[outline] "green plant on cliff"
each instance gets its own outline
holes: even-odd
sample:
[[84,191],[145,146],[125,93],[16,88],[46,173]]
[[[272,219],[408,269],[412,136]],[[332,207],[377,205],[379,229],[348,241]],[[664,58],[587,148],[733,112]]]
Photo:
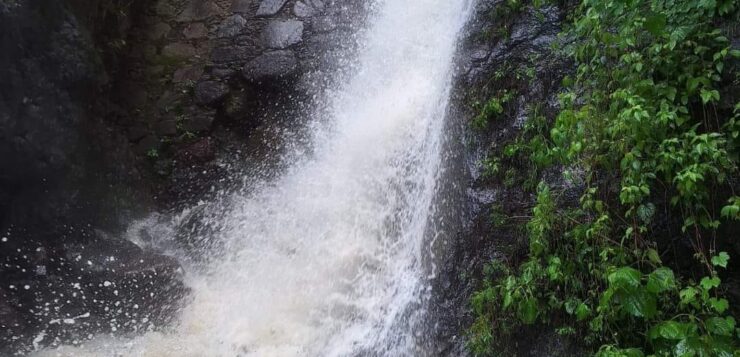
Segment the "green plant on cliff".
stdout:
[[479,114],[473,119],[472,123],[473,127],[479,130],[483,130],[488,126],[489,122],[504,112],[504,105],[508,103],[513,97],[513,92],[505,90],[488,100],[482,107]]
[[[564,209],[557,207],[559,193],[542,182],[537,189],[537,201],[527,228],[530,255],[515,267],[497,262],[486,269],[489,277],[471,301],[477,318],[469,332],[470,350],[477,355],[493,355],[496,339],[523,325],[539,323],[554,327],[559,333],[577,335],[596,356],[740,356],[740,334],[724,293],[722,279],[732,258],[717,246],[739,237],[721,236],[736,229],[740,215],[740,200],[730,181],[738,179],[738,152],[740,137],[740,103],[733,110],[721,107],[719,85],[738,87],[737,78],[726,73],[730,58],[740,56],[715,24],[737,18],[737,4],[731,0],[622,0],[614,1],[584,0],[576,11],[574,25],[566,32],[578,41],[566,50],[578,63],[577,74],[568,81],[569,91],[561,96],[562,109],[549,130],[549,140],[529,141],[527,154],[543,163],[582,167],[584,187],[578,208]],[[677,261],[668,261],[666,251],[676,252],[679,241],[691,246],[695,262],[678,268]],[[676,238],[665,226],[677,218],[680,224]]]

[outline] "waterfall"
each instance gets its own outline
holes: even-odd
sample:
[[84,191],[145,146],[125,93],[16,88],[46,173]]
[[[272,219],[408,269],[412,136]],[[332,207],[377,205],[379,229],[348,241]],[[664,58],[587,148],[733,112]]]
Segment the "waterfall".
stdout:
[[456,42],[471,5],[468,0],[386,0],[378,3],[358,51],[357,66],[343,84],[331,91],[324,100],[328,109],[321,111],[311,132],[312,154],[293,163],[279,176],[245,193],[234,194],[220,204],[218,226],[214,239],[222,244],[219,255],[209,260],[207,269],[186,273],[192,294],[170,332],[148,332],[132,339],[96,338],[79,347],[64,347],[40,353],[49,356],[283,356],[347,356],[362,355],[407,356],[428,355],[418,343],[417,334],[423,334],[423,303],[429,292],[427,281],[430,272],[423,264],[432,232],[429,224],[441,166],[444,120],[450,91]]

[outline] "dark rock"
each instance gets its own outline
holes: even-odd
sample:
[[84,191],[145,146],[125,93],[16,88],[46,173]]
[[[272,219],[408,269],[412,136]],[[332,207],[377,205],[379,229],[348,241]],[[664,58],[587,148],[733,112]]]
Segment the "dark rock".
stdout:
[[210,137],[206,137],[185,146],[179,150],[176,156],[178,160],[188,165],[195,163],[204,163],[215,159],[216,151],[216,145]]
[[256,0],[233,0],[231,7],[231,11],[237,13],[251,13],[253,10],[254,5]]
[[278,49],[283,49],[295,44],[300,43],[302,40],[304,25],[302,21],[292,20],[273,20],[269,22],[262,35],[262,41],[266,47]]
[[205,112],[197,111],[193,109],[192,112],[195,113],[184,121],[182,126],[183,130],[190,132],[205,132],[210,131],[213,125],[215,118],[215,112]]
[[149,154],[152,150],[156,150],[159,148],[160,142],[156,136],[152,135],[148,135],[142,139],[136,144],[134,148],[134,152],[139,155],[145,155]]
[[232,76],[236,73],[236,70],[230,67],[215,67],[211,69],[211,74],[216,77],[221,78],[228,78]]
[[244,29],[246,25],[247,21],[241,16],[237,14],[234,14],[223,21],[219,27],[217,32],[217,36],[222,38],[225,37],[233,37],[240,34]]
[[227,85],[221,82],[215,81],[204,81],[198,83],[195,88],[195,96],[196,100],[199,104],[206,105],[211,105],[215,104],[223,99],[228,93],[229,89]]
[[196,39],[205,38],[208,34],[208,29],[204,24],[200,22],[195,22],[197,23],[192,23],[186,26],[183,30],[183,35],[188,39]]
[[338,27],[335,21],[331,16],[321,16],[315,18],[311,23],[313,31],[318,32],[329,32],[334,30]]
[[223,63],[244,61],[248,57],[250,52],[248,48],[244,47],[236,46],[228,46],[226,47],[218,47],[213,50],[211,55],[211,59],[216,63]]
[[168,24],[163,22],[158,22],[160,23],[155,24],[149,33],[149,38],[155,40],[161,39],[166,37],[169,33],[171,31],[171,27]]
[[285,4],[288,0],[262,0],[256,14],[258,16],[268,16],[275,15]]
[[206,0],[190,0],[186,8],[176,19],[179,22],[184,22],[199,21],[207,19],[211,17],[222,15],[224,11],[212,1]]
[[314,15],[315,11],[315,9],[309,5],[301,1],[297,1],[295,5],[293,11],[296,16],[301,17],[309,17]]
[[175,120],[168,119],[161,121],[156,124],[155,129],[156,133],[161,136],[173,136],[177,134],[177,124]]
[[142,126],[132,126],[134,127],[130,127],[127,131],[127,138],[131,141],[135,142],[141,139],[150,133],[148,129]]
[[196,50],[194,46],[190,44],[186,43],[179,42],[177,43],[172,43],[165,46],[162,50],[161,55],[166,58],[170,59],[183,60],[196,56]]
[[224,103],[223,108],[223,113],[229,118],[234,120],[247,115],[248,110],[247,101],[245,96],[243,92],[236,92],[238,93],[233,93],[227,97]]
[[177,69],[174,73],[172,79],[173,83],[180,83],[190,81],[195,81],[199,80],[202,75],[204,71],[203,66],[188,66]]
[[294,74],[298,68],[298,62],[294,52],[287,50],[276,51],[268,52],[256,58],[244,66],[242,73],[247,80],[252,81],[273,80],[289,76]]
[[164,17],[174,17],[177,13],[177,7],[171,3],[171,0],[159,0],[155,7],[155,11],[157,15]]

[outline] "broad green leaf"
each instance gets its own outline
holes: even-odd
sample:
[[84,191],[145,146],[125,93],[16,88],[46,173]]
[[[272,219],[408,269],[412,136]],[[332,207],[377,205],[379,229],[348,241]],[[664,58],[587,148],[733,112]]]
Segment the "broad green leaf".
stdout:
[[523,323],[530,324],[534,323],[537,317],[538,311],[537,303],[536,299],[532,298],[528,298],[520,303],[519,308],[519,316]]
[[647,252],[647,256],[649,261],[655,264],[660,264],[662,263],[659,253],[654,249],[648,249]]
[[575,312],[576,317],[577,321],[582,321],[589,317],[591,310],[589,306],[584,303],[581,303],[577,308]]
[[708,302],[711,307],[720,314],[725,312],[729,307],[729,303],[726,299],[722,298],[718,299],[713,297],[709,298]]
[[647,288],[648,291],[654,293],[660,293],[667,290],[673,289],[675,286],[675,279],[673,271],[670,269],[665,267],[661,267],[650,273],[648,277]]
[[729,260],[730,258],[727,252],[722,251],[724,252],[720,252],[717,256],[712,257],[711,260],[712,265],[721,267],[726,268]]
[[632,316],[649,318],[655,315],[657,311],[657,304],[655,296],[649,293],[643,288],[639,288],[628,292],[624,292],[620,293],[620,301],[622,308]]
[[666,15],[662,14],[656,14],[647,18],[644,24],[645,28],[652,34],[655,36],[659,36],[662,35],[664,30],[666,26],[666,19],[667,21]]
[[700,282],[701,287],[705,290],[708,291],[719,286],[721,281],[720,281],[719,277],[716,277],[716,276],[711,278],[707,277],[702,278]]
[[621,267],[614,272],[608,275],[608,280],[610,285],[619,288],[635,288],[639,286],[642,275],[640,272],[633,268],[629,267]]
[[728,336],[732,336],[735,329],[735,319],[730,316],[725,318],[717,317],[708,318],[705,322],[706,327],[709,332],[716,335]]
[[681,340],[687,337],[688,332],[689,328],[688,324],[674,321],[664,321],[650,329],[648,333],[648,337],[653,340],[660,338],[671,340]]

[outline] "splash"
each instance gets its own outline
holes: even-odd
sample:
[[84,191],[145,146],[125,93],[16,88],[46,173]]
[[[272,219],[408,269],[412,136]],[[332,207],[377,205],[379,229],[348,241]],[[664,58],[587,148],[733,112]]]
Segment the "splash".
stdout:
[[278,178],[249,191],[228,197],[209,219],[218,220],[214,240],[221,243],[219,255],[211,259],[206,270],[187,274],[193,293],[171,333],[151,332],[129,340],[97,338],[80,347],[65,347],[41,353],[45,356],[270,356],[425,355],[415,337],[424,330],[420,318],[427,289],[423,260],[430,231],[429,225],[439,173],[444,122],[457,37],[468,15],[468,0],[434,0],[388,1],[379,3],[362,44],[355,70],[343,85],[327,94],[328,117],[318,118],[311,135],[314,148],[309,158],[297,160]]

